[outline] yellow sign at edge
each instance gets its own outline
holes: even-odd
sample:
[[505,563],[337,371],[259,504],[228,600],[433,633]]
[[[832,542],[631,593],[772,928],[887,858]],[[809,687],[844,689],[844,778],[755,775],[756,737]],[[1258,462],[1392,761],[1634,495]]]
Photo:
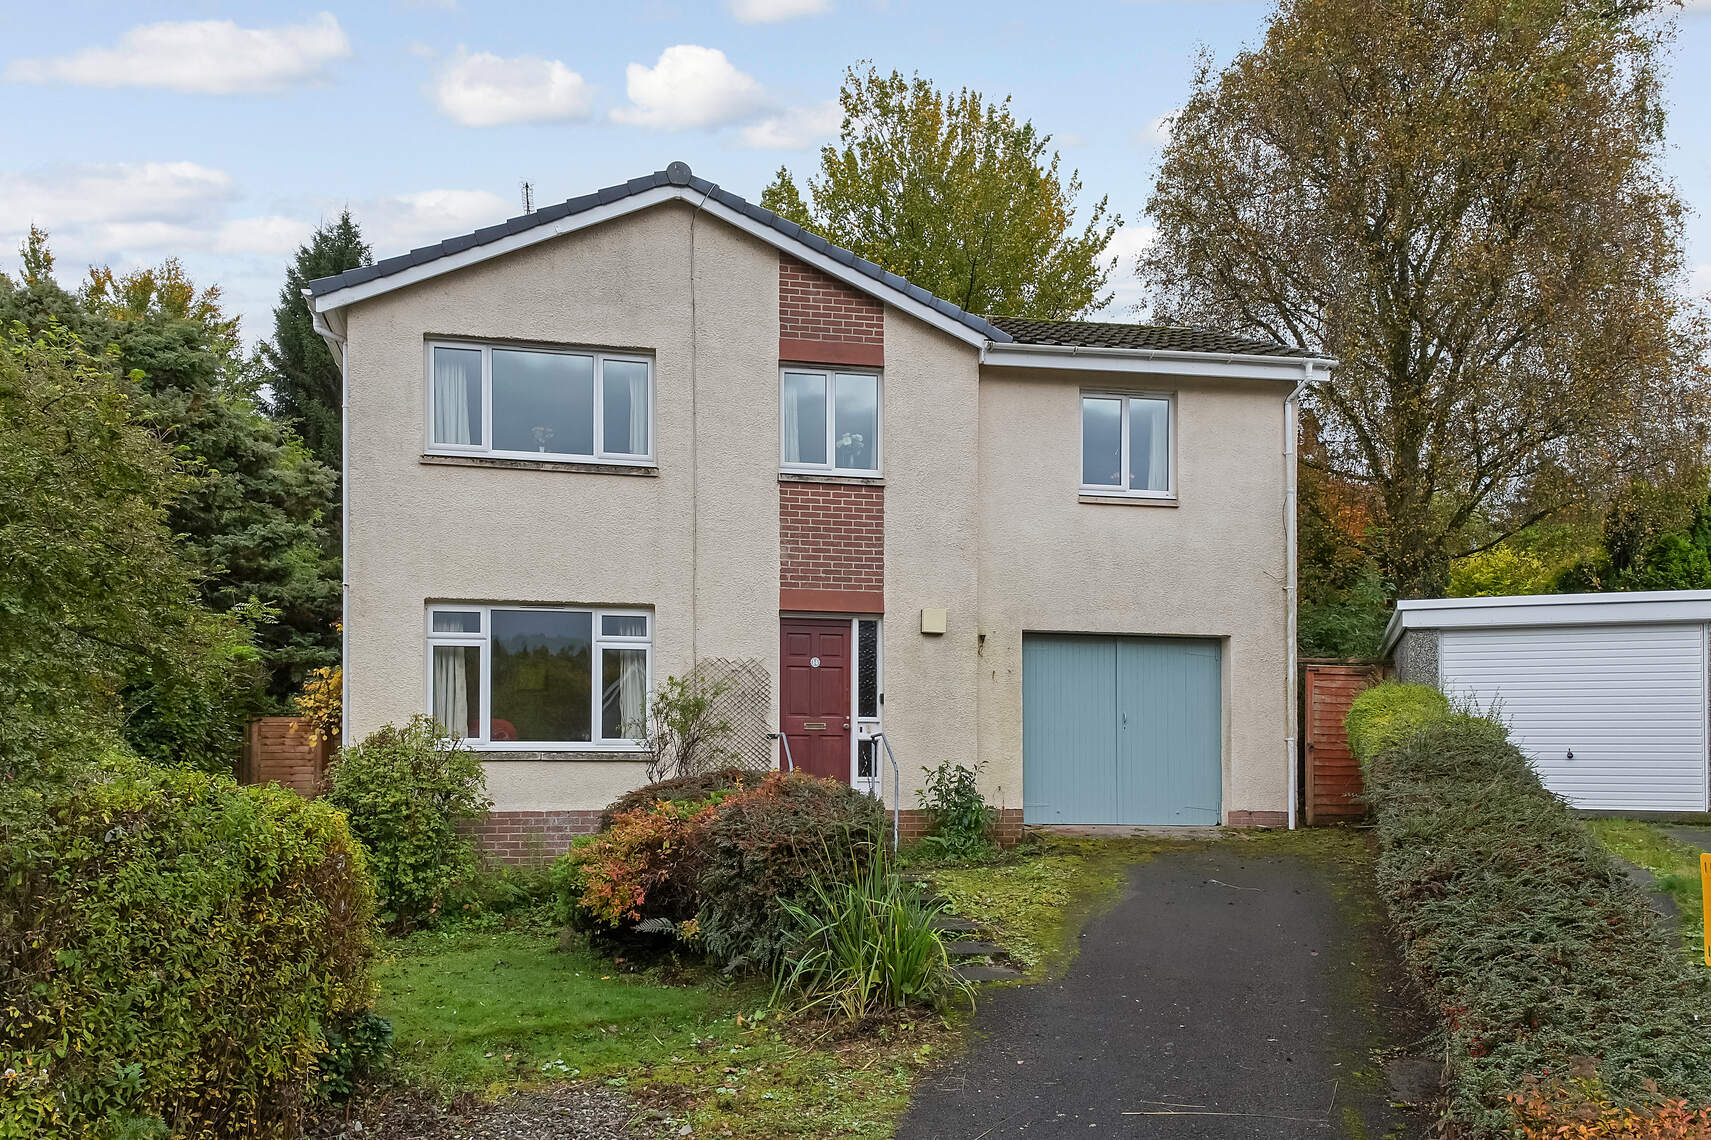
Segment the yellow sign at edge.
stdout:
[[1702,899],[1705,929],[1704,951],[1706,964],[1711,967],[1711,853],[1701,853]]

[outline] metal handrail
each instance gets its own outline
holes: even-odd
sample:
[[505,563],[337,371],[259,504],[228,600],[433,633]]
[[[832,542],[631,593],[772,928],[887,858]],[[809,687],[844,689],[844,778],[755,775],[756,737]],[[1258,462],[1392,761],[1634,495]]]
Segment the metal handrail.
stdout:
[[786,772],[794,772],[793,758],[790,753],[787,736],[781,731],[779,732],[771,732],[767,734],[770,738],[777,739],[782,745],[783,756],[787,763]]
[[887,736],[884,732],[874,733],[873,738],[882,743],[893,770],[894,781],[893,796],[893,854],[897,854],[899,843],[900,792],[900,770]]

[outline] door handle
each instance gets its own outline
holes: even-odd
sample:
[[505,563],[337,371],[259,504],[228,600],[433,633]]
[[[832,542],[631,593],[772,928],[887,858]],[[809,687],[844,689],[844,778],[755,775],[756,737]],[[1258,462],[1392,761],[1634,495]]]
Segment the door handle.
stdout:
[[846,720],[841,727],[846,730],[850,728],[850,723]]

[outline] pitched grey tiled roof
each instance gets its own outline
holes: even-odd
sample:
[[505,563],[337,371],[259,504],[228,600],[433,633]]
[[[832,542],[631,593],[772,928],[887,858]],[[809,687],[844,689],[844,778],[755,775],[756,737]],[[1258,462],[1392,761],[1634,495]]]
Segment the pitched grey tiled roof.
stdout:
[[1009,342],[1012,336],[982,317],[971,314],[867,260],[829,242],[823,238],[704,179],[694,176],[687,165],[676,161],[664,170],[539,209],[531,213],[366,266],[309,282],[307,288],[314,297],[387,276],[540,226],[668,184],[686,187],[802,243],[817,252],[882,283],[997,342]]
[[1179,326],[1066,321],[1049,321],[993,316],[988,320],[1019,343],[1045,345],[1194,352],[1215,354],[1310,358],[1317,356],[1313,352],[1269,341],[1259,340],[1213,331]]

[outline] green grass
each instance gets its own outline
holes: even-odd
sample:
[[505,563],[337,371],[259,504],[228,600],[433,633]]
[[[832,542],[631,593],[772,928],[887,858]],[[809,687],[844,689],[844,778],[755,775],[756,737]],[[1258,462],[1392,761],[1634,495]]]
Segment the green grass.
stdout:
[[1161,847],[1159,842],[1053,839],[1028,847],[1007,861],[966,867],[937,867],[926,872],[938,894],[946,900],[952,913],[981,922],[1034,981],[1060,971],[1073,955],[1076,933],[1087,918],[1116,899],[1130,865]]
[[514,1090],[570,1080],[605,1082],[692,1125],[696,1134],[765,1137],[889,1137],[919,1072],[957,1040],[949,1024],[934,1015],[886,1026],[877,1033],[834,1042],[763,1011],[771,989],[764,981],[726,982],[716,975],[698,977],[697,984],[673,984],[584,949],[558,950],[556,935],[544,932],[461,931],[424,933],[397,942],[379,970],[379,1012],[394,1022],[398,1054],[396,1076],[447,1098],[466,1091],[493,1097]]
[[1611,852],[1653,873],[1658,885],[1676,903],[1682,936],[1692,956],[1698,958],[1703,952],[1704,931],[1702,889],[1699,849],[1668,834],[1656,825],[1637,820],[1602,818],[1585,821],[1594,836]]

